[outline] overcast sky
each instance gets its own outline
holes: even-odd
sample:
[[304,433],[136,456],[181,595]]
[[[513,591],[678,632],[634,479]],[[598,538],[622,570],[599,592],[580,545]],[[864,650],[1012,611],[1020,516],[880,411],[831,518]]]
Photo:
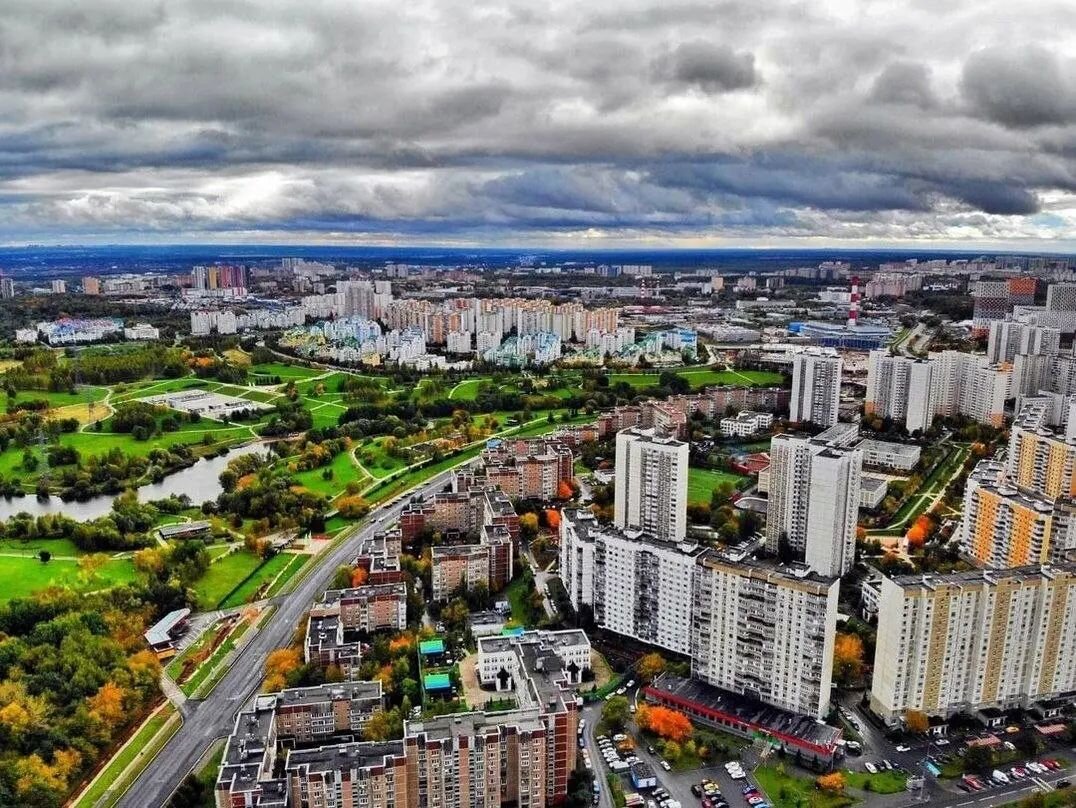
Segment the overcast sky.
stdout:
[[483,2],[448,0],[256,0],[0,0],[0,242],[164,241],[527,244],[569,247],[920,244],[1076,249],[1076,18],[1071,1],[909,0],[905,2],[602,0]]

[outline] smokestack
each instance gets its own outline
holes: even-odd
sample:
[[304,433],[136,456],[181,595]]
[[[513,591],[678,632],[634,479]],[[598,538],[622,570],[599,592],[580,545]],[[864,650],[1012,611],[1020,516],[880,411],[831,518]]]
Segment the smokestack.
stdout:
[[851,279],[851,292],[849,313],[848,322],[848,326],[854,327],[858,324],[859,304],[860,297],[859,292],[859,277],[854,275]]

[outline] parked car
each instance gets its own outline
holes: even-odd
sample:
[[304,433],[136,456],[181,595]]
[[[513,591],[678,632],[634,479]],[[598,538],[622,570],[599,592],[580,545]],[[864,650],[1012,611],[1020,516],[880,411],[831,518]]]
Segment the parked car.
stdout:
[[902,753],[910,751],[911,747],[910,746],[901,744],[895,747],[896,751]]
[[874,774],[878,773],[878,768],[873,763],[868,761],[864,764],[865,768],[869,773]]
[[662,768],[666,771],[671,771],[671,765],[665,760],[663,759],[659,761]]

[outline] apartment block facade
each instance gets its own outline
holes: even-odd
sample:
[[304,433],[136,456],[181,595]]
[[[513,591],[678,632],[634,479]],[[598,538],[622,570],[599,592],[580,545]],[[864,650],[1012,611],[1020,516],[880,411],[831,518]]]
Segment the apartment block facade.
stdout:
[[944,718],[959,712],[1028,708],[1076,692],[1076,574],[1076,563],[1051,566],[1041,565],[999,570],[980,570],[942,575],[908,576],[882,579],[879,602],[877,643],[870,700],[873,710],[893,725],[899,723],[909,709]]
[[889,419],[902,424],[909,433],[929,428],[933,420],[933,411],[931,403],[932,375],[932,363],[926,360],[903,356],[890,355],[887,349],[870,351],[868,368],[867,389],[864,404],[864,415]]
[[657,539],[676,542],[684,540],[687,531],[686,508],[687,504],[689,444],[666,436],[656,429],[631,428],[617,433],[616,446],[614,524],[625,531],[640,531]]
[[694,571],[694,580],[691,655],[692,675],[705,683],[798,713],[821,719],[829,710],[839,580],[818,576],[801,565],[785,568],[739,556],[708,552],[700,557]]
[[795,423],[808,422],[824,427],[834,426],[838,420],[841,382],[843,362],[839,356],[832,356],[814,351],[805,351],[794,355],[793,360],[792,390],[790,397],[789,420]]
[[854,561],[857,516],[861,496],[862,452],[857,449],[838,446],[822,440],[780,434],[771,441],[769,480],[769,504],[766,526],[767,548],[777,554],[784,544],[821,576],[841,576],[850,569]]

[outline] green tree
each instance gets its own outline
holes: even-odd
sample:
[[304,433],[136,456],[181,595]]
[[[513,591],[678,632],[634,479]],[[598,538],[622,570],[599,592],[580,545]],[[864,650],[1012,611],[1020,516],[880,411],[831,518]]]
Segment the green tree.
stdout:
[[603,704],[601,713],[603,722],[608,725],[611,730],[621,730],[626,726],[630,713],[630,706],[628,700],[625,696],[616,695],[609,699]]

